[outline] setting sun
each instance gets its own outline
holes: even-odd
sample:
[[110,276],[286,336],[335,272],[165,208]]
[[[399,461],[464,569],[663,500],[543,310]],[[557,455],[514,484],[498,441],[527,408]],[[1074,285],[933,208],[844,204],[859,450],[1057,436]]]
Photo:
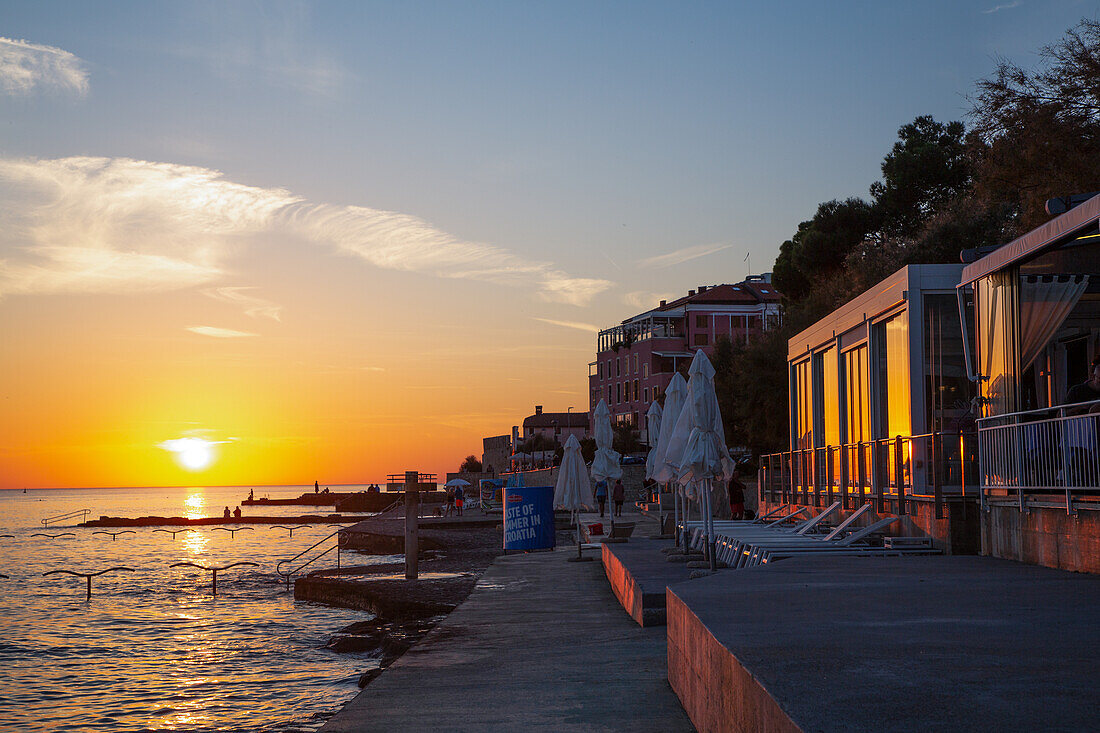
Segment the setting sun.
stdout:
[[182,467],[191,471],[202,471],[211,465],[215,457],[214,442],[194,437],[188,437],[163,442],[160,447],[173,453],[176,461]]

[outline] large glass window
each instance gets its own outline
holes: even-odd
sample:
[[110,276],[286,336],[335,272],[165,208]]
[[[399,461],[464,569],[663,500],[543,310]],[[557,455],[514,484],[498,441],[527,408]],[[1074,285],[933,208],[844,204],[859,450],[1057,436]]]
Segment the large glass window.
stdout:
[[810,359],[794,365],[794,407],[795,447],[800,449],[813,447],[813,403],[811,365]]
[[862,345],[843,353],[842,362],[845,385],[843,412],[845,419],[845,432],[844,443],[856,443],[870,438],[870,411],[867,363],[867,345]]
[[923,355],[925,378],[925,413],[928,429],[935,432],[947,431],[954,432],[969,427],[970,417],[971,381],[967,378],[957,298],[954,294],[925,294],[923,298],[924,306],[924,329]]
[[821,377],[820,390],[822,409],[822,420],[823,436],[822,445],[840,445],[840,424],[839,401],[840,389],[837,350],[835,346],[825,351],[820,355],[821,363]]
[[903,312],[875,326],[876,331],[877,398],[880,437],[907,436],[911,434],[911,407],[909,373],[908,342],[909,334],[907,312]]

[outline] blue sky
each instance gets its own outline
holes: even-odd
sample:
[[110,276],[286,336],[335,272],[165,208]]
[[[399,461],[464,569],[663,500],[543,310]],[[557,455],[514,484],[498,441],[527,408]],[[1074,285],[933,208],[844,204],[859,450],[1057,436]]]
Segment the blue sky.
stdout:
[[[481,435],[505,432],[538,403],[550,410],[583,405],[596,331],[697,285],[739,281],[747,272],[769,270],[781,243],[825,200],[866,194],[900,126],[925,113],[943,121],[964,118],[975,80],[990,75],[1001,57],[1028,66],[1080,18],[1100,14],[1097,0],[983,0],[979,2],[684,3],[502,2],[0,2],[0,340],[48,331],[53,339],[6,366],[13,380],[52,359],[73,359],[72,344],[92,332],[112,346],[77,354],[109,381],[113,366],[103,353],[126,353],[130,364],[157,364],[167,339],[196,355],[189,385],[223,379],[215,364],[245,370],[308,362],[296,379],[319,383],[333,369],[355,369],[347,388],[367,396],[344,419],[391,425],[394,447],[425,427],[399,417],[407,408],[388,396],[424,392],[415,409],[439,416],[437,433],[416,438],[472,453]],[[401,361],[412,352],[425,362],[419,371]],[[305,441],[329,428],[302,427]]]

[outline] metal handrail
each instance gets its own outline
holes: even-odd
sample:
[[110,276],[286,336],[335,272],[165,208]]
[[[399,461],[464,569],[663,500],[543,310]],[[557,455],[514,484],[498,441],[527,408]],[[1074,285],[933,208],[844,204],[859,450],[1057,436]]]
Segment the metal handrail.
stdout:
[[235,532],[245,530],[254,531],[254,527],[241,527],[235,528],[219,527],[215,527],[212,529],[216,531],[218,530],[230,532],[231,536],[231,539],[235,539]]
[[[1064,415],[1065,410],[1079,410],[1089,407],[1100,405],[1100,400],[1091,400],[1083,402],[1061,405],[1016,412],[993,415],[977,418],[977,422],[980,430],[982,423],[1010,418],[1029,417],[1035,417],[1042,413],[1057,412],[1063,413],[1055,417],[1075,417]],[[1054,418],[1040,418],[1043,419],[1056,419]]]
[[[276,564],[276,573],[285,578],[287,589],[289,589],[290,577],[315,561],[327,555],[335,549],[337,552],[337,568],[340,568],[340,550],[342,546],[342,539],[338,536],[344,529],[341,528],[319,540],[293,557],[281,560]],[[330,539],[336,535],[337,539],[335,546],[329,548],[323,552],[313,557],[302,564],[291,570],[285,571],[282,568],[284,564],[292,563]]]
[[117,541],[117,536],[128,533],[137,533],[133,530],[123,530],[118,532],[98,531],[93,532],[92,535],[99,534],[110,535],[113,541]]
[[298,525],[294,526],[276,525],[272,525],[271,528],[289,529],[289,537],[293,537],[293,531],[296,529],[308,528],[311,525]]
[[69,532],[65,532],[54,535],[53,534],[41,533],[34,533],[29,536],[34,537],[46,537],[52,539],[56,539],[62,537],[69,536],[76,537],[75,533]]
[[52,517],[47,518],[40,520],[43,526],[47,526],[51,523],[74,517],[79,515],[83,515],[82,522],[87,520],[87,515],[90,514],[91,509],[80,509]]
[[174,542],[176,534],[184,532],[193,531],[197,531],[191,528],[186,528],[178,530],[171,530],[159,528],[152,531],[155,532],[159,532],[168,533],[172,535],[172,539]]
[[66,569],[61,569],[49,571],[42,574],[43,576],[47,576],[55,574],[66,574],[85,578],[87,583],[87,592],[86,599],[90,601],[91,595],[91,579],[100,575],[117,570],[136,572],[133,568],[122,566],[116,566],[92,573],[82,573]]
[[208,567],[192,562],[180,562],[170,565],[170,568],[185,566],[190,566],[212,572],[212,595],[217,596],[217,573],[238,566],[258,566],[258,563],[247,561],[242,561],[219,567]]
[[759,494],[768,501],[822,506],[839,499],[846,510],[874,501],[883,512],[890,503],[900,515],[913,511],[912,499],[933,499],[936,518],[943,518],[947,496],[967,498],[972,470],[977,468],[977,460],[968,460],[967,446],[975,446],[977,435],[972,432],[947,431],[867,440],[839,445],[801,448],[762,456],[759,477]]

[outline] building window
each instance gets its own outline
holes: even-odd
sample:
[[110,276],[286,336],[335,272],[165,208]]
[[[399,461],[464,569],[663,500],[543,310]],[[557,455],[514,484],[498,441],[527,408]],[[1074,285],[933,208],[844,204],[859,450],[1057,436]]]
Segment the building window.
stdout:
[[622,396],[621,391],[621,387],[622,387],[621,383],[616,383],[616,403],[622,402],[621,398]]
[[707,346],[709,342],[708,334],[704,333],[696,333],[694,336],[694,346]]
[[644,362],[642,366],[642,374],[643,378],[648,378],[649,374],[649,366],[648,362]]
[[639,380],[635,379],[633,383],[633,398],[636,402],[639,398]]
[[633,354],[633,369],[634,373],[637,373],[639,368],[639,359],[638,354]]
[[606,370],[605,374],[607,379],[610,379],[612,375],[611,362],[609,358],[606,363]]
[[708,327],[708,315],[696,315],[696,328],[704,329]]
[[643,390],[643,400],[648,403],[650,401],[649,394],[649,387],[644,387]]
[[616,368],[616,372],[615,376],[617,377],[621,376],[621,358],[616,358],[615,362]]
[[603,378],[603,367],[602,363],[598,363],[598,378],[602,380]]

